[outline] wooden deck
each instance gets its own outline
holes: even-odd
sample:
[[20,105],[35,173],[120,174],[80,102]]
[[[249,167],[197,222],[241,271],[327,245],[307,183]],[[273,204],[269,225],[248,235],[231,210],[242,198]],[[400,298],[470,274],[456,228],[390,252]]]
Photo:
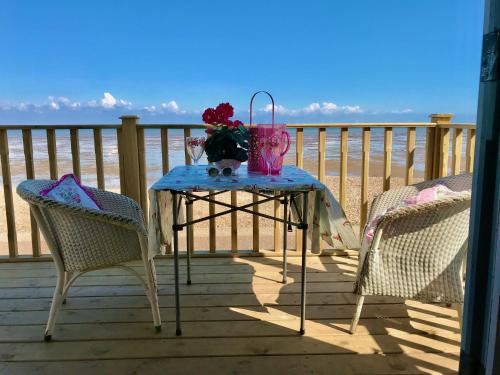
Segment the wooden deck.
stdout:
[[385,297],[367,297],[356,336],[347,332],[354,307],[355,297],[351,292],[357,261],[356,257],[308,257],[308,283],[306,336],[298,336],[300,258],[291,256],[289,260],[289,284],[281,285],[281,257],[193,258],[193,286],[183,285],[181,291],[183,334],[181,338],[174,336],[173,266],[171,260],[164,259],[157,261],[160,300],[164,331],[155,334],[147,300],[136,280],[117,269],[98,271],[80,278],[70,292],[68,300],[59,316],[52,343],[44,343],[42,339],[54,286],[56,281],[53,266],[50,262],[0,264],[0,374],[58,373],[127,374],[264,374],[347,374],[352,373],[385,374],[442,373],[456,372],[458,366],[460,338],[456,311],[441,305],[427,304]]

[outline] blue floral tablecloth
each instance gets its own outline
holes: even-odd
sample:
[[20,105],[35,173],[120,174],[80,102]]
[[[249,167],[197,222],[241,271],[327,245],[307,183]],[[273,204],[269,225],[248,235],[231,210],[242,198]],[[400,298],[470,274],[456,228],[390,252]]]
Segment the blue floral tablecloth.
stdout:
[[[149,191],[150,208],[149,213],[149,257],[152,258],[156,255],[161,254],[161,242],[170,244],[172,240],[172,195],[169,191],[203,192],[228,190],[249,191],[277,191],[300,192],[309,191],[308,218],[309,227],[308,234],[312,241],[311,247],[313,252],[319,252],[319,239],[321,238],[334,248],[347,249],[359,249],[359,240],[340,205],[326,186],[305,171],[294,166],[284,166],[281,174],[277,176],[267,176],[248,172],[245,165],[241,166],[236,176],[224,176],[210,177],[206,171],[207,165],[197,166],[179,166],[174,168],[154,184]],[[179,210],[179,222],[184,222],[183,210]],[[296,221],[298,216],[292,205],[292,213]],[[301,199],[298,199],[298,208],[301,209]]]

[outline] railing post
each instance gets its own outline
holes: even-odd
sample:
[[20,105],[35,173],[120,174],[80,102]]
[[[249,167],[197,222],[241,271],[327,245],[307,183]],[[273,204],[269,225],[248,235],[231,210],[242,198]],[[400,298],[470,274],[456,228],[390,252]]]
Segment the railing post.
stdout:
[[447,171],[448,162],[449,140],[449,128],[440,128],[439,124],[450,124],[453,114],[430,114],[431,122],[436,124],[434,131],[434,140],[432,158],[432,162],[429,160],[432,166],[432,175],[429,175],[430,179],[442,177],[446,175],[445,170]]
[[123,194],[133,199],[141,205],[141,192],[140,173],[139,154],[137,134],[137,125],[139,117],[133,115],[131,116],[121,116],[122,125],[120,135],[120,139],[118,152],[122,167],[123,185],[122,195]]

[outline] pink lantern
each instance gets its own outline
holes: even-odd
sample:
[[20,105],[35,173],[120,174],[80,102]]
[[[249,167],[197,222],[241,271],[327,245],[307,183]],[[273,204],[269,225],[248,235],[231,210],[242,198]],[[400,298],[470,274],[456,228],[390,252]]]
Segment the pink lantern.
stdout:
[[[250,124],[249,126],[250,138],[248,154],[248,171],[253,172],[259,172],[267,174],[269,167],[268,162],[262,157],[261,148],[268,143],[274,146],[269,150],[275,150],[276,154],[271,159],[270,172],[275,175],[280,173],[283,165],[283,158],[290,146],[290,138],[289,134],[285,129],[287,124],[275,124],[274,118],[275,106],[274,100],[270,93],[266,91],[258,91],[252,95],[250,103]],[[272,124],[258,124],[252,127],[253,101],[255,96],[260,93],[265,93],[270,97],[272,105]]]

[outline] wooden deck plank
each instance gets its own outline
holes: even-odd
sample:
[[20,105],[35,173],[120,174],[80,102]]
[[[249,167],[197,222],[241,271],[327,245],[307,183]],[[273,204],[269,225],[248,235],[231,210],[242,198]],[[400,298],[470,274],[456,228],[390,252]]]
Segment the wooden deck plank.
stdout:
[[433,374],[456,373],[458,366],[459,352],[444,355],[431,353],[372,355],[339,354],[334,356],[328,355],[282,356],[266,356],[200,357],[195,360],[191,358],[178,358],[174,359],[162,358],[152,360],[148,358],[135,360],[131,359],[120,359],[101,361],[56,362],[36,362],[30,363],[8,362],[0,365],[0,372],[16,375],[55,373],[61,373],[96,374],[96,370],[108,374],[172,374],[181,375],[206,373],[206,369],[212,369],[213,373],[220,374],[239,374],[243,375],[261,373],[296,375],[310,374],[323,375],[331,375],[333,370],[340,374]]
[[[356,335],[350,335],[348,329],[355,305],[355,296],[351,293],[357,264],[355,257],[309,257],[308,262],[308,296],[306,336],[298,336],[300,289],[300,258],[290,257],[289,262],[289,284],[281,284],[281,257],[235,258],[193,258],[193,286],[181,285],[183,337],[176,337],[174,331],[174,306],[171,259],[157,260],[160,304],[164,330],[160,333],[154,332],[150,308],[142,288],[134,278],[117,269],[103,270],[83,276],[71,290],[66,304],[60,312],[52,344],[42,343],[42,338],[55,282],[55,275],[52,263],[32,263],[0,264],[0,373],[38,373],[75,371],[79,373],[121,373],[146,372],[199,373],[209,367],[218,373],[254,373],[267,370],[276,373],[331,373],[332,368],[343,373],[452,373],[457,371],[460,345],[460,333],[455,310],[439,304],[428,304],[391,297],[377,296],[367,297]],[[133,263],[134,269],[141,271],[141,263]],[[185,273],[185,259],[180,268]]]
[[[300,294],[286,294],[272,293],[270,294],[260,294],[257,299],[254,294],[218,295],[211,294],[195,295],[187,295],[183,296],[183,306],[190,307],[221,306],[261,306],[267,304],[273,304],[279,299],[281,305],[298,305],[300,302]],[[140,307],[148,307],[148,301],[142,296],[115,296],[111,298],[105,297],[76,297],[70,296],[65,307],[74,309],[102,309],[125,308],[130,309]],[[0,311],[14,311],[47,310],[50,308],[51,297],[45,298],[32,298],[22,299],[18,298],[10,299],[3,299],[0,305]],[[325,305],[356,304],[356,296],[351,293],[312,293],[306,296],[308,305]],[[401,299],[393,297],[379,296],[367,296],[364,304],[370,304],[401,303]],[[174,307],[174,301],[170,296],[160,295],[160,304],[164,307]]]
[[275,355],[339,354],[354,353],[360,354],[399,353],[419,353],[423,352],[438,353],[457,353],[457,343],[452,340],[457,338],[458,334],[450,334],[450,340],[446,340],[427,335],[401,333],[398,337],[384,335],[348,336],[325,336],[318,338],[297,335],[288,337],[260,337],[186,338],[152,340],[146,339],[133,340],[60,342],[55,341],[48,345],[44,342],[30,343],[0,343],[0,360],[18,361],[67,360],[84,360],[128,358],[177,358],[210,356]]
[[[138,322],[112,323],[101,322],[97,323],[81,323],[77,324],[57,323],[57,341],[68,341],[124,339],[148,339],[175,338],[175,325],[171,322],[164,322],[162,332],[157,334],[152,328],[152,322]],[[285,336],[296,335],[296,330],[299,323],[299,318],[279,321],[279,324],[261,320],[246,321],[222,322],[189,321],[183,323],[183,337],[244,337]],[[453,323],[447,322],[449,326],[436,324],[432,321],[421,321],[409,318],[388,319],[370,318],[361,318],[355,335],[370,335],[397,334],[403,331],[407,333],[420,333],[445,337],[459,332],[458,322]],[[0,342],[17,342],[40,341],[44,332],[45,324],[33,324],[31,325],[0,325]],[[336,335],[349,336],[350,319],[309,319],[307,333],[311,336]]]

